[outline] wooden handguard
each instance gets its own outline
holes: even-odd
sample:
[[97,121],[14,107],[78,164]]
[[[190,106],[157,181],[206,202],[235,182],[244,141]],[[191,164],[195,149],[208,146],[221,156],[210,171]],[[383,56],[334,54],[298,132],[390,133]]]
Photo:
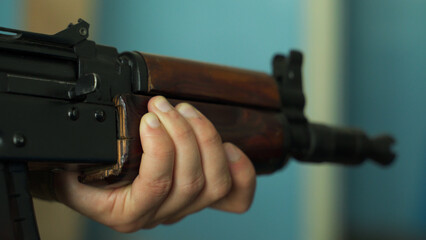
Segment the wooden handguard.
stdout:
[[[259,174],[272,172],[278,169],[285,163],[284,154],[284,136],[278,91],[274,79],[267,74],[251,71],[154,55],[142,54],[146,63],[148,76],[148,91],[150,95],[161,94],[167,97],[173,106],[184,101],[173,99],[174,96],[191,104],[211,120],[221,136],[224,142],[232,142],[243,150],[250,158]],[[131,94],[115,96],[115,104],[118,114],[118,159],[117,164],[100,169],[89,171],[80,176],[80,182],[96,185],[106,185],[112,187],[129,183],[137,176],[142,153],[139,132],[140,119],[147,111],[147,106],[150,96]]]
[[154,94],[161,94],[167,96],[196,100],[200,100],[218,103],[233,104],[240,106],[252,106],[271,109],[280,110],[281,104],[277,86],[275,79],[265,73],[199,62],[150,54],[140,53],[143,57],[147,66],[148,78],[148,92]]

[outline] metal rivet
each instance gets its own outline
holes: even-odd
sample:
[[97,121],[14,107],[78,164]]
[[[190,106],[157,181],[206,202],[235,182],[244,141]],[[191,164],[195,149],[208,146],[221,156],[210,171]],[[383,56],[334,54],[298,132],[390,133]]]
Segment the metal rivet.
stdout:
[[87,34],[87,29],[83,27],[79,29],[79,32],[81,36],[86,36]]
[[14,146],[21,147],[25,145],[25,139],[24,135],[20,134],[14,134],[13,139],[13,143],[16,145]]
[[69,119],[70,119],[74,121],[78,119],[79,117],[79,112],[77,108],[74,107],[68,110],[68,115]]
[[95,113],[95,117],[97,121],[102,122],[105,120],[106,116],[105,112],[102,110],[97,110]]

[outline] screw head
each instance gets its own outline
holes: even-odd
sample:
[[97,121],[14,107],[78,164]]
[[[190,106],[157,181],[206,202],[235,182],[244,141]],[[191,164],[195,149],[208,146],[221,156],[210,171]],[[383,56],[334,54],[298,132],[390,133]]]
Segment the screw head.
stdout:
[[20,134],[16,133],[18,134],[14,134],[13,139],[13,143],[16,145],[14,146],[21,147],[25,145],[25,140],[26,140],[24,135]]
[[87,29],[83,27],[79,29],[79,32],[81,36],[86,36],[87,34]]
[[73,107],[70,109],[69,109],[67,114],[69,118],[69,119],[74,121],[78,119],[79,117],[79,110],[77,108]]
[[104,111],[102,110],[97,110],[95,113],[95,119],[100,122],[101,122],[105,121],[106,115]]

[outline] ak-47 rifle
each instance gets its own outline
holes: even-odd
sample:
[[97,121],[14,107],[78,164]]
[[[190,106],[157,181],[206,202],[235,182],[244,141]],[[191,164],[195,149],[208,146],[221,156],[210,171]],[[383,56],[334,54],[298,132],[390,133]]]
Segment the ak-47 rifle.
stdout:
[[4,28],[0,29],[4,34],[0,34],[0,122],[0,161],[1,221],[2,239],[38,239],[31,198],[26,184],[28,171],[54,171],[58,169],[81,170],[80,181],[87,184],[113,187],[130,183],[137,175],[142,152],[139,136],[139,124],[141,116],[147,112],[147,103],[153,95],[163,95],[173,103],[185,101],[193,105],[211,120],[224,140],[236,144],[250,157],[258,174],[271,173],[283,167],[290,157],[305,162],[330,162],[342,164],[358,164],[369,158],[382,165],[390,164],[395,157],[390,148],[394,141],[389,135],[370,139],[361,131],[310,123],[304,115],[305,98],[302,89],[301,67],[302,54],[293,50],[288,56],[278,55],[273,59],[273,75],[222,66],[136,52],[126,52],[119,54],[115,48],[96,44],[88,39],[89,23],[79,19],[78,23],[52,36]]

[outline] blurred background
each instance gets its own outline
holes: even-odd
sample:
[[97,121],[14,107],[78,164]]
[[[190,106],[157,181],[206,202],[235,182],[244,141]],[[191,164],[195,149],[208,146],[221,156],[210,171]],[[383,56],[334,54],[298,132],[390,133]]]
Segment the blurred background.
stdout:
[[310,0],[210,0],[206,1],[188,0],[177,1],[133,0],[124,1],[2,0],[0,11],[0,26],[52,34],[63,29],[70,23],[82,18],[91,23],[90,38],[98,43],[117,47],[120,51],[135,50],[222,64],[262,71],[271,72],[270,61],[276,52],[286,53],[291,49],[301,49],[305,55],[304,70],[305,92],[307,96],[307,114],[311,120],[366,129],[369,134],[392,133],[398,141],[395,149],[399,155],[392,167],[384,168],[368,162],[361,166],[350,168],[325,164],[311,165],[292,162],[283,170],[272,175],[259,177],[255,200],[249,212],[240,216],[207,209],[171,226],[162,226],[152,230],[144,230],[131,234],[121,234],[100,225],[56,203],[35,200],[36,212],[42,239],[261,239],[382,239],[397,240],[426,239],[426,75],[426,0],[324,0],[320,1]]

